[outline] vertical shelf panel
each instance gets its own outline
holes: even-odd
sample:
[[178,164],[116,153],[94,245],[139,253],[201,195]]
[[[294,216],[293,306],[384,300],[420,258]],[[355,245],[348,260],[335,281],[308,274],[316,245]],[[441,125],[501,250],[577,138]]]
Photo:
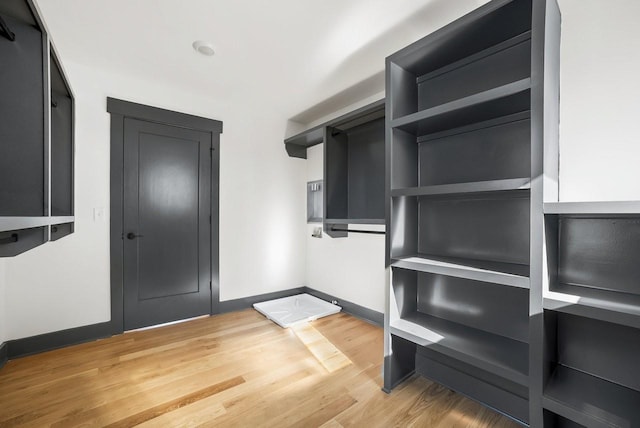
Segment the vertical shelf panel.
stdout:
[[[15,35],[15,40],[2,36],[0,42],[0,89],[2,93],[0,100],[0,257],[14,256],[73,232],[73,98],[57,59],[46,28],[33,2],[29,0],[7,0],[0,3],[0,15]],[[58,224],[55,230],[49,227]]]
[[359,126],[347,131],[348,141],[348,218],[359,219],[384,219],[384,174],[380,173],[384,166],[384,117]]
[[0,216],[43,216],[46,201],[45,194],[45,178],[43,166],[45,162],[45,104],[43,34],[35,25],[7,16],[5,6],[11,11],[11,4],[0,6],[0,14],[15,34],[15,41],[11,41],[4,37],[0,37],[0,61],[2,65],[0,73],[0,119],[3,123],[0,127]]

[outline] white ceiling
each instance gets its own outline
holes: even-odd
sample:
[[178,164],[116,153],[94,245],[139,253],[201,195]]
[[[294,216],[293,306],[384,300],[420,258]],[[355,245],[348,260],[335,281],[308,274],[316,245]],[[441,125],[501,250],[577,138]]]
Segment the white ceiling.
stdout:
[[[229,99],[266,103],[287,118],[297,117],[300,121],[309,122],[345,103],[352,103],[382,90],[382,72],[386,56],[482,4],[488,0],[277,0],[271,1],[249,0],[37,0],[63,61],[71,61],[143,79],[149,78],[216,99]],[[194,40],[211,41],[217,54],[209,58],[195,53],[191,45]],[[323,108],[307,110],[320,102]],[[328,99],[336,99],[334,103],[321,103]]]

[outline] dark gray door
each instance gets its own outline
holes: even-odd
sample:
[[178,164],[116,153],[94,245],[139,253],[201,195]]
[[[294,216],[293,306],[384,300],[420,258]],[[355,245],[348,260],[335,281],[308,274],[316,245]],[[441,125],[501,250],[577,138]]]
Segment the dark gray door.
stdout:
[[211,311],[211,291],[210,287],[211,269],[210,245],[211,185],[211,134],[188,129],[124,118],[124,226],[123,230],[124,254],[124,329],[128,330],[206,314]]

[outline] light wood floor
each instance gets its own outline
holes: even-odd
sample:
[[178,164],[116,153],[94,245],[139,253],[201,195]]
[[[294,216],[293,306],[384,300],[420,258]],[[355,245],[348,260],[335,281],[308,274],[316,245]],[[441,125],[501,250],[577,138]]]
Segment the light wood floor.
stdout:
[[269,426],[332,427],[380,427],[403,426],[428,427],[517,427],[515,423],[461,396],[419,377],[412,378],[388,395],[381,391],[382,330],[343,313],[331,316],[294,330],[283,330],[251,309],[145,331],[133,332],[107,339],[11,361],[0,371],[0,426],[103,426],[116,427],[143,426],[166,427],[178,426],[255,427]]

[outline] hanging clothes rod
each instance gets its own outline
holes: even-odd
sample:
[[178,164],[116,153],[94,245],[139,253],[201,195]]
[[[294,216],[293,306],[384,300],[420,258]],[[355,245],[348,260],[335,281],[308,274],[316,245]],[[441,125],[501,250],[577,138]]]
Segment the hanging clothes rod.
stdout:
[[367,234],[373,234],[384,235],[387,233],[383,231],[359,230],[351,229],[346,229],[331,227],[331,231],[340,232],[356,233]]
[[15,41],[15,35],[10,29],[2,17],[0,15],[0,28],[5,37],[12,42]]

